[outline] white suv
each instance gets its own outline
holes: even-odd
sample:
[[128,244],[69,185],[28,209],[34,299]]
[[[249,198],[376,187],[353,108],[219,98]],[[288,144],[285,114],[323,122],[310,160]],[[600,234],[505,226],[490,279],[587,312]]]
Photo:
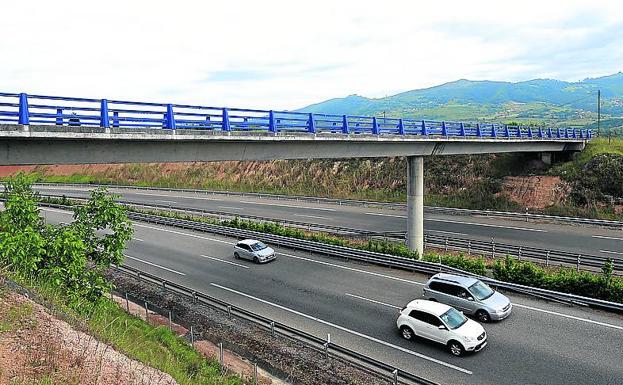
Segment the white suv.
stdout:
[[460,356],[466,352],[478,352],[487,345],[487,336],[483,327],[475,321],[469,319],[452,307],[436,302],[425,300],[414,300],[401,310],[397,322],[397,326],[404,338],[410,340],[417,336],[425,338],[445,345],[453,355]]

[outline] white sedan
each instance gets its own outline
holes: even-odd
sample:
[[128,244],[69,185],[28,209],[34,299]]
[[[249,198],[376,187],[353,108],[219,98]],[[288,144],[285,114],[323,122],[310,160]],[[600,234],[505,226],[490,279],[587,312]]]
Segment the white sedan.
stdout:
[[263,263],[271,261],[276,258],[274,250],[263,243],[263,242],[251,239],[246,239],[238,242],[234,247],[233,254],[235,259],[247,259],[257,263]]

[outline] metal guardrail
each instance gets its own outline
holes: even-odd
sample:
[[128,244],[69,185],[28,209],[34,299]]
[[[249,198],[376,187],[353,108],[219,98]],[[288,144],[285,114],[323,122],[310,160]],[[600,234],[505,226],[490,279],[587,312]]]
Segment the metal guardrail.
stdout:
[[[543,249],[534,247],[495,242],[494,238],[490,241],[466,238],[437,235],[430,232],[425,232],[424,241],[424,247],[432,247],[445,250],[466,251],[468,255],[475,254],[493,257],[509,255],[521,259],[533,260],[548,266],[558,264],[568,266],[573,266],[578,270],[596,271],[603,267],[610,258],[597,255],[585,254],[553,249]],[[220,220],[238,218],[245,220],[261,222],[269,222],[312,230],[327,232],[342,236],[393,238],[394,239],[404,239],[404,232],[378,232],[335,226],[248,215],[243,215],[217,211],[191,208],[177,208],[169,205],[155,204],[146,204],[120,200],[119,203],[130,207],[146,209],[157,209],[177,212],[189,215],[210,216]],[[623,272],[623,259],[611,258],[615,272]],[[40,195],[44,197],[62,198],[62,195]],[[80,200],[85,198],[69,198],[71,199]]]
[[323,133],[338,135],[358,134],[432,137],[454,137],[468,139],[492,139],[559,140],[579,141],[591,139],[593,132],[589,129],[538,127],[489,123],[440,121],[315,113],[202,106],[85,98],[67,97],[0,92],[0,123],[27,125],[82,126],[91,126],[105,128],[150,128],[206,130],[228,132],[260,131],[269,133],[294,132],[314,134]]
[[[88,186],[143,190],[182,192],[217,195],[262,198],[278,200],[289,200],[355,206],[372,206],[393,209],[406,209],[406,205],[402,203],[378,202],[359,200],[316,197],[288,195],[260,193],[238,192],[162,187],[152,187],[125,185],[107,184],[50,183],[38,183],[34,185],[47,186],[55,186],[84,187]],[[549,221],[572,224],[582,224],[623,229],[623,221],[617,221],[574,217],[558,216],[542,214],[497,211],[491,210],[480,210],[444,207],[425,206],[425,211],[432,213],[454,215],[464,215],[509,218],[528,221]]]
[[366,355],[324,339],[285,324],[260,315],[198,291],[129,266],[124,265],[116,269],[138,278],[149,281],[163,288],[192,299],[193,303],[199,302],[212,308],[226,312],[231,316],[237,316],[251,322],[269,332],[293,339],[317,351],[324,352],[327,356],[332,353],[338,357],[367,371],[373,370],[375,374],[382,378],[392,377],[392,384],[403,383],[405,379],[411,383],[425,385],[436,385],[436,383],[402,369],[397,368],[375,359]]

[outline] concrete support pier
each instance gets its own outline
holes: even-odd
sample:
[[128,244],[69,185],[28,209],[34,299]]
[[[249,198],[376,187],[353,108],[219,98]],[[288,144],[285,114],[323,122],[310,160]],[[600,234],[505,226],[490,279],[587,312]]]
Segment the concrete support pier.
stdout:
[[424,224],[423,220],[424,204],[424,194],[423,190],[424,180],[424,158],[421,156],[409,156],[407,159],[407,207],[408,211],[407,226],[407,244],[410,250],[416,250],[421,258],[424,251],[424,234],[423,230]]

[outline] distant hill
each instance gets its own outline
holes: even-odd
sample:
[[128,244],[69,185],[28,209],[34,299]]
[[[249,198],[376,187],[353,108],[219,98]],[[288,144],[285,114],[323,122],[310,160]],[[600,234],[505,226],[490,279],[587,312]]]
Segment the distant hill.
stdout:
[[623,73],[619,73],[597,78],[590,78],[577,82],[568,82],[550,79],[538,79],[521,82],[481,81],[474,81],[462,79],[429,88],[413,90],[382,98],[374,99],[356,95],[332,99],[305,107],[298,111],[319,113],[377,115],[384,113],[388,116],[396,116],[429,119],[493,121],[503,121],[516,120],[561,125],[584,126],[596,121],[597,103],[597,89],[602,91],[602,115],[603,119],[623,117]]

